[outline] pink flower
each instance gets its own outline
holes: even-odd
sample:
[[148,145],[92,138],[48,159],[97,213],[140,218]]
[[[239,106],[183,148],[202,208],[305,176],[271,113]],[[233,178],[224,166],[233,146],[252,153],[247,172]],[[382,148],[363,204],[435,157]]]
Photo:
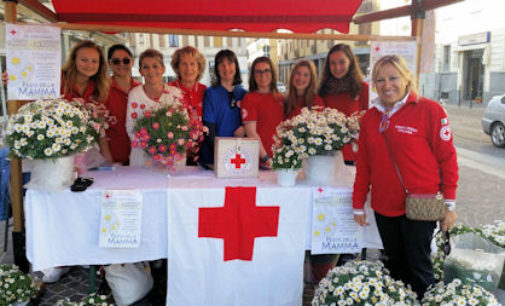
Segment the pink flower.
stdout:
[[169,146],[169,150],[170,154],[173,154],[176,150],[176,145],[175,143],[171,143]]
[[167,159],[167,163],[170,167],[171,166],[175,163],[174,162],[172,158],[168,158],[170,159]]
[[174,137],[174,133],[170,131],[170,132],[167,133],[167,137],[170,139],[173,139]]
[[181,129],[183,131],[187,131],[188,129],[188,127],[186,126],[182,126]]
[[133,148],[137,148],[139,145],[138,141],[135,141],[135,140],[131,142],[131,147]]
[[164,152],[168,151],[167,150],[167,146],[165,145],[161,145],[158,147],[158,151],[163,153]]
[[181,138],[180,139],[179,138],[177,142],[180,146],[185,145],[183,144],[187,141],[185,139]]
[[162,154],[157,154],[156,156],[157,160],[162,161],[163,161],[164,157]]
[[136,119],[138,115],[136,114],[138,113],[135,112],[131,113],[131,117],[134,119]]
[[133,109],[134,107],[134,109],[138,107],[138,106],[137,102],[132,102],[131,105]]
[[149,111],[145,111],[144,114],[145,117],[148,118],[151,116],[151,112]]
[[188,140],[188,142],[186,144],[186,148],[188,148],[188,149],[192,147],[193,145],[193,141],[192,140]]
[[141,110],[145,109],[146,105],[144,104],[140,104],[140,109],[143,109]]
[[140,147],[142,148],[146,148],[148,144],[146,143],[148,142],[142,141],[140,143]]
[[155,146],[151,146],[148,150],[148,152],[152,155],[154,155],[157,151]]
[[160,124],[158,122],[154,122],[152,125],[153,129],[158,130],[160,128]]
[[139,131],[137,131],[134,133],[134,137],[136,138],[140,138],[141,135]]
[[140,134],[143,135],[147,135],[148,133],[148,132],[147,128],[143,127],[140,129]]

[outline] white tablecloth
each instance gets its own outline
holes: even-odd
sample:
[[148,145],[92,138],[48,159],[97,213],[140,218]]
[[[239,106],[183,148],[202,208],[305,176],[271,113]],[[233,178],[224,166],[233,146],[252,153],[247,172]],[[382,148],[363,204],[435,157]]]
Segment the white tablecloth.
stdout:
[[[123,263],[167,258],[167,192],[183,189],[191,189],[204,194],[208,189],[223,188],[227,186],[255,186],[259,188],[294,188],[303,192],[310,200],[311,186],[300,184],[293,187],[279,187],[276,183],[275,172],[260,172],[259,179],[216,179],[214,172],[202,171],[195,167],[188,167],[176,175],[168,178],[165,173],[136,168],[120,167],[114,171],[106,172],[89,172],[87,176],[92,176],[96,182],[85,192],[72,192],[68,190],[56,193],[37,190],[27,190],[25,202],[27,259],[32,263],[33,270],[37,271],[55,266]],[[98,233],[100,213],[100,201],[101,191],[106,189],[141,189],[143,197],[141,239],[140,247],[121,249],[98,247]],[[307,201],[306,209],[307,215],[307,233],[310,233],[311,204]],[[311,241],[307,238],[307,247]]]

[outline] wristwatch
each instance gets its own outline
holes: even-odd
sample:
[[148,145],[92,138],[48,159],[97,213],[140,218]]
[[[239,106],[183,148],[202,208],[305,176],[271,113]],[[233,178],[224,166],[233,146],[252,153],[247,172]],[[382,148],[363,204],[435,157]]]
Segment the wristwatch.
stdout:
[[270,155],[264,155],[261,159],[262,164],[263,163],[266,163],[270,157],[268,156]]
[[445,204],[448,211],[454,211],[456,208],[456,203],[453,201],[446,201]]

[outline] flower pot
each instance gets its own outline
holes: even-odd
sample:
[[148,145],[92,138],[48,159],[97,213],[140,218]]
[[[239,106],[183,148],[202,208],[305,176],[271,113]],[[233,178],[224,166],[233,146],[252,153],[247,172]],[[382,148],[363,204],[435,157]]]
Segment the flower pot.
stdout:
[[288,186],[294,186],[296,183],[296,179],[298,171],[298,169],[277,169],[277,181],[278,185],[287,187]]
[[341,151],[332,151],[331,153],[324,155],[318,155],[310,156],[307,160],[305,171],[307,180],[308,183],[315,186],[332,186],[340,184],[338,183],[346,184],[347,182],[348,171],[344,163]]
[[32,189],[37,189],[49,191],[60,191],[70,186],[75,181],[74,159],[74,155],[52,159],[39,159],[33,160],[32,165],[31,178],[29,183],[24,187]]

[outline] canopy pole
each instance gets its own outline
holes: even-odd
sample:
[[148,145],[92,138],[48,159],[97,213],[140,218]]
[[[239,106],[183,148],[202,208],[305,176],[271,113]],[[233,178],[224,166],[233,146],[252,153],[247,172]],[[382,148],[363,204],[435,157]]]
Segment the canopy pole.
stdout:
[[[26,250],[24,231],[24,219],[22,185],[22,166],[20,158],[11,158],[11,178],[10,182],[11,186],[12,212],[14,222],[12,236],[14,260],[15,264],[19,266],[20,270],[25,272],[29,272],[29,264],[25,256]],[[5,5],[4,9],[5,17],[5,22],[10,23],[17,23],[17,0],[3,0]],[[27,101],[11,100],[7,100],[7,110],[9,115],[16,113],[22,103]]]
[[420,80],[421,61],[422,55],[422,39],[425,13],[421,0],[414,0],[412,3],[413,12],[411,16],[411,35],[416,39],[417,45],[416,73],[416,84],[419,88]]

